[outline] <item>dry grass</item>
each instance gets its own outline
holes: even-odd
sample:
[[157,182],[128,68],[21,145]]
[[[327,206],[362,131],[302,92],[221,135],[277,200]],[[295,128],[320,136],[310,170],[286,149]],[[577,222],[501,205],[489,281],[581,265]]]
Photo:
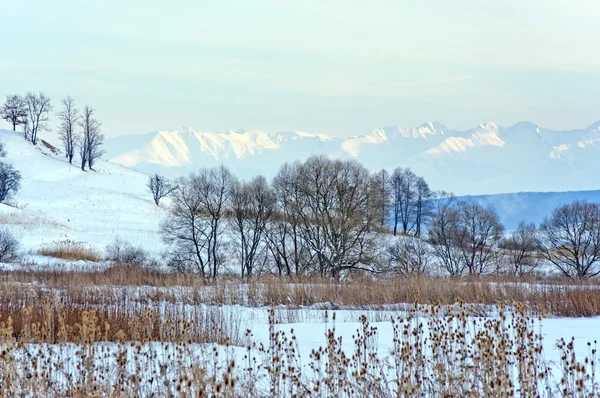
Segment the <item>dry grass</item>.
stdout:
[[93,334],[94,341],[118,341],[124,337],[129,340],[138,341],[158,341],[198,343],[241,344],[245,323],[233,313],[227,313],[217,307],[197,306],[193,307],[148,305],[128,305],[124,302],[117,305],[82,305],[63,299],[45,297],[33,300],[28,305],[23,302],[14,303],[2,302],[0,306],[0,320],[6,322],[10,319],[12,334],[18,341],[55,344],[59,343],[78,342],[83,329]]
[[36,228],[45,227],[51,227],[57,229],[69,229],[68,226],[55,220],[48,219],[40,216],[35,215],[22,211],[18,212],[2,213],[0,215],[0,225],[20,226]]
[[44,256],[52,257],[72,261],[80,261],[78,260],[96,262],[101,261],[101,257],[100,254],[91,248],[80,242],[76,242],[69,240],[63,240],[65,241],[60,241],[49,244],[40,249],[39,253]]
[[424,303],[453,304],[458,297],[469,303],[485,305],[497,305],[518,302],[526,303],[531,309],[543,314],[574,317],[600,316],[600,287],[594,280],[578,281],[558,278],[546,279],[531,278],[527,279],[501,276],[483,278],[461,279],[426,277],[375,279],[359,278],[338,283],[329,280],[313,279],[291,281],[278,278],[267,278],[245,282],[235,279],[223,279],[208,286],[198,274],[167,273],[131,265],[118,265],[102,271],[85,272],[61,271],[14,271],[6,274],[4,285],[0,283],[0,302],[7,300],[21,300],[24,293],[21,289],[11,289],[16,284],[26,284],[35,290],[52,289],[59,290],[72,301],[81,305],[93,303],[118,304],[127,297],[132,298],[142,290],[145,302],[162,302],[196,304],[233,304],[259,306],[275,306],[283,304],[293,307],[316,305],[326,303],[335,307],[367,308],[376,309],[388,305],[412,303],[417,298]]
[[[313,350],[309,357],[301,358],[297,340],[293,332],[287,334],[278,328],[274,309],[270,312],[268,345],[252,342],[252,332],[248,331],[243,358],[237,360],[228,353],[229,339],[219,341],[223,348],[194,344],[194,322],[186,321],[172,325],[164,322],[171,332],[155,333],[161,327],[150,312],[144,314],[142,319],[132,318],[129,329],[116,318],[102,319],[95,310],[84,310],[76,314],[45,297],[36,308],[14,305],[8,318],[4,312],[0,326],[0,390],[4,396],[63,396],[68,397],[106,396],[115,397],[144,396],[213,396],[236,397],[284,396],[381,397],[512,397],[517,395],[531,397],[599,397],[595,345],[590,345],[590,357],[583,359],[575,357],[573,342],[560,342],[558,346],[562,357],[558,375],[543,358],[542,337],[525,307],[517,304],[514,309],[502,308],[495,319],[470,317],[472,310],[462,302],[450,306],[413,304],[405,316],[393,318],[393,349],[386,359],[377,353],[378,333],[363,316],[350,349],[342,349],[342,339],[337,335],[335,326],[327,330],[325,345]],[[218,328],[207,328],[207,337],[218,332]],[[148,342],[155,340],[162,342],[157,345]]]

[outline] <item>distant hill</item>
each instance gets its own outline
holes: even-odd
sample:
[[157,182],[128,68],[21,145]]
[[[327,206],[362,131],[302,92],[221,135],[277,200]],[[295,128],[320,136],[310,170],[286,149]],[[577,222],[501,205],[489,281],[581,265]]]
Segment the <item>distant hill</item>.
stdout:
[[270,133],[258,130],[250,131],[241,130],[218,133],[201,132],[190,128],[119,137],[106,141],[107,157],[114,162],[147,173],[157,172],[170,176],[184,175],[197,168],[223,163],[228,166],[239,176],[248,177],[259,173],[271,178],[276,173],[280,165],[287,161],[302,160],[313,154],[325,154],[333,157],[354,158],[370,169],[409,167],[427,179],[433,189],[450,191],[462,195],[487,194],[526,191],[552,191],[600,189],[600,122],[583,129],[556,131],[528,122],[521,122],[505,128],[489,122],[465,131],[452,130],[437,122],[429,122],[414,128],[387,127],[374,129],[363,135],[344,139],[297,131],[281,133]]
[[593,191],[548,192],[525,192],[491,195],[468,196],[458,198],[486,205],[492,205],[496,207],[503,223],[508,230],[515,229],[520,221],[534,222],[538,224],[558,206],[569,203],[575,200],[585,200],[600,203],[600,190]]

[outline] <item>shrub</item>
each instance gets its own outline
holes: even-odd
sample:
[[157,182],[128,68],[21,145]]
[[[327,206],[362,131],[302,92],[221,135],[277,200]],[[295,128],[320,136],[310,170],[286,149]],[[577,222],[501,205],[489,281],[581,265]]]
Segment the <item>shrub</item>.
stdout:
[[146,263],[148,256],[146,252],[142,247],[133,245],[129,242],[117,237],[113,242],[106,247],[106,259],[122,264],[129,264],[142,265]]
[[55,242],[50,245],[44,247],[40,250],[40,254],[46,256],[75,261],[79,260],[96,262],[100,261],[100,257],[97,252],[90,248],[85,246],[82,242],[76,242],[69,240],[65,240],[63,241]]
[[0,202],[3,202],[9,199],[15,194],[17,193],[20,188],[21,174],[13,166],[9,164],[4,162],[0,162]]
[[419,275],[427,273],[432,262],[433,252],[428,243],[421,239],[404,236],[398,238],[390,245],[386,249],[390,270],[404,276]]
[[19,244],[18,240],[6,229],[0,229],[0,262],[9,262],[14,260],[18,258],[18,254]]

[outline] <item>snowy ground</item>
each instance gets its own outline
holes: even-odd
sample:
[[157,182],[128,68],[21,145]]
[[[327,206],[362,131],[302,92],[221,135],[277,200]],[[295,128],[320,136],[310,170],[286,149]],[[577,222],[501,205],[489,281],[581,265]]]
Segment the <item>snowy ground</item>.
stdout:
[[[145,391],[154,390],[146,381],[155,378],[161,368],[170,369],[172,375],[166,378],[176,380],[180,371],[199,366],[210,372],[223,373],[229,361],[234,361],[239,365],[232,374],[242,382],[246,371],[242,368],[247,361],[247,355],[258,358],[258,366],[269,359],[269,354],[250,347],[269,347],[271,333],[281,331],[289,338],[296,336],[295,345],[305,379],[311,380],[318,377],[309,365],[312,353],[327,345],[327,330],[335,330],[335,337],[341,339],[341,349],[350,357],[356,350],[354,338],[363,327],[360,319],[364,314],[377,332],[374,341],[376,352],[383,362],[392,365],[391,353],[394,348],[394,331],[389,318],[406,317],[406,311],[372,311],[345,309],[326,312],[317,308],[288,309],[278,306],[274,317],[281,322],[272,327],[269,323],[269,308],[252,308],[236,306],[219,307],[226,314],[224,318],[230,323],[227,327],[240,333],[240,339],[230,346],[210,344],[192,344],[183,346],[167,343],[146,343],[139,345],[108,343],[96,343],[93,350],[87,349],[94,358],[96,368],[105,371],[108,378],[117,378],[116,359],[121,352],[125,352],[129,359],[128,372],[141,376]],[[543,334],[544,359],[553,371],[553,389],[558,385],[561,375],[560,351],[555,346],[561,338],[568,340],[574,337],[576,355],[580,362],[591,353],[587,343],[596,340],[600,327],[600,317],[581,319],[576,318],[546,319],[536,322],[535,329]],[[33,356],[38,352],[50,353],[49,363],[59,364],[64,373],[54,373],[54,377],[66,384],[82,376],[75,369],[81,369],[81,350],[75,344],[57,345],[44,345],[30,344],[17,349],[16,354],[23,357],[29,354]],[[269,390],[268,375],[263,368],[254,375],[257,388],[265,395]],[[393,389],[395,375],[390,368],[383,371]],[[428,336],[428,319],[422,318],[425,328],[424,337]],[[249,337],[244,333],[246,328],[251,329],[252,333]],[[486,318],[481,318],[478,325],[482,325]],[[287,323],[286,318],[295,320]]]
[[7,157],[3,160],[12,164],[22,175],[22,187],[12,201],[15,207],[0,204],[0,225],[9,229],[22,241],[23,250],[36,252],[41,246],[57,241],[68,240],[86,243],[101,250],[118,236],[143,247],[152,253],[158,253],[162,245],[158,233],[158,226],[166,211],[154,205],[151,195],[146,187],[147,175],[104,161],[99,161],[94,171],[83,172],[75,165],[69,165],[61,152],[55,153],[41,142],[34,146],[12,131],[0,130],[0,140],[5,146]]

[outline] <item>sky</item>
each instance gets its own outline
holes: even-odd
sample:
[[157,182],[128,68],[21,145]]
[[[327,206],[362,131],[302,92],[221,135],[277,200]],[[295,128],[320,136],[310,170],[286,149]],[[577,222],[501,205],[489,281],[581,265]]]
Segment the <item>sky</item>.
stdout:
[[[363,134],[371,128],[396,125],[409,128],[434,119],[453,129],[467,129],[487,121],[506,126],[526,119],[552,129],[583,128],[600,119],[600,3],[596,0],[440,0],[418,1],[390,0],[314,0],[293,1],[271,0],[86,0],[0,0],[0,96],[40,90],[51,96],[56,110],[65,94],[74,97],[78,104],[94,107],[108,137],[189,126],[200,131],[224,131],[228,129],[257,129],[274,132],[300,130],[342,137]],[[51,127],[58,125],[54,116]]]

